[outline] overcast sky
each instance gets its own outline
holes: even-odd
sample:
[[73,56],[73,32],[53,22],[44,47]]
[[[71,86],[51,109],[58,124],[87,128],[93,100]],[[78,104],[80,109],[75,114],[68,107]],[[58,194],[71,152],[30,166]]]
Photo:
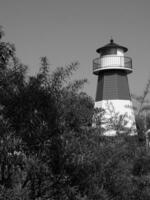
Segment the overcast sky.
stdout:
[[76,72],[76,77],[81,78],[88,78],[89,83],[85,88],[86,92],[93,97],[95,97],[96,89],[96,83],[97,77],[92,74],[92,60],[98,56],[96,49],[108,43],[111,36],[114,38],[115,42],[125,46],[129,49],[127,56],[132,57],[134,71],[129,77],[130,89],[132,93],[141,94],[150,75],[150,0],[0,0],[0,23],[4,28],[6,34],[5,39],[16,44],[17,54],[23,63],[29,65],[29,73],[33,74],[37,72],[39,67],[39,61],[41,56],[47,56],[52,69],[56,66],[63,66],[77,60],[80,64],[80,69]]

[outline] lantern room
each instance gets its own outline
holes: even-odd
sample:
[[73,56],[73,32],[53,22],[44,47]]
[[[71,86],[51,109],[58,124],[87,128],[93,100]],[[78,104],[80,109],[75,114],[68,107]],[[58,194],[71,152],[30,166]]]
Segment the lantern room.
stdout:
[[119,45],[115,43],[113,39],[111,39],[109,44],[106,45],[96,50],[97,53],[99,53],[99,57],[93,60],[93,72],[95,75],[99,75],[102,70],[116,69],[125,70],[127,74],[132,72],[132,60],[130,57],[126,57],[125,54],[128,50],[127,48]]

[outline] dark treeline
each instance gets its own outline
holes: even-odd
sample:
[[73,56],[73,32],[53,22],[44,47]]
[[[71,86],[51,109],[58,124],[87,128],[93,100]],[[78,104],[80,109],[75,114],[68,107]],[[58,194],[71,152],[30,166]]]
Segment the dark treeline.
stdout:
[[[73,73],[78,67],[78,63],[72,63],[65,67],[60,67],[52,72],[48,65],[48,61],[46,57],[41,57],[41,66],[38,73],[34,76],[27,76],[27,67],[19,61],[16,55],[14,45],[6,42],[1,37],[0,46],[0,200],[85,200],[150,200],[150,155],[145,146],[145,139],[143,134],[144,126],[143,118],[138,117],[139,136],[131,137],[127,135],[122,136],[119,134],[115,137],[102,137],[100,128],[94,129],[91,127],[92,117],[94,112],[93,105],[93,100],[86,94],[81,91],[82,87],[88,80],[79,80],[71,81],[71,77]],[[146,123],[150,122],[148,117]]]

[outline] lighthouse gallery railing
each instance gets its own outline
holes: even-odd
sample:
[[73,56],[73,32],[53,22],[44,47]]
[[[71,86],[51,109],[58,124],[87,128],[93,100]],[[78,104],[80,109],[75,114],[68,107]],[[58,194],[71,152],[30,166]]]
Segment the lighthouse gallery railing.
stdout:
[[112,56],[108,55],[110,56],[105,56],[97,58],[93,60],[93,72],[97,71],[101,69],[110,68],[122,68],[126,69],[125,68],[133,70],[132,69],[132,59],[130,57],[118,56]]

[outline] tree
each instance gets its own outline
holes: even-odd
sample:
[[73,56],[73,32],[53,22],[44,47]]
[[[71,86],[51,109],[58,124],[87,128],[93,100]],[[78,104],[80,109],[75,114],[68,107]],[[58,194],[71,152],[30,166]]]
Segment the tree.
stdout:
[[[57,68],[53,73],[49,74],[49,69],[48,62],[46,57],[41,58],[41,67],[38,74],[36,76],[26,77],[26,73],[27,67],[19,62],[15,54],[15,48],[8,43],[0,43],[1,50],[1,55],[4,54],[3,59],[2,66],[0,70],[1,75],[0,88],[1,119],[8,124],[10,131],[7,137],[4,131],[2,132],[6,138],[6,143],[3,137],[1,141],[4,143],[5,153],[5,159],[1,159],[2,165],[13,167],[14,171],[10,168],[11,173],[8,179],[0,184],[4,187],[1,191],[2,198],[7,198],[12,193],[11,198],[24,198],[28,199],[47,198],[59,199],[64,195],[64,199],[69,197],[74,192],[74,186],[70,189],[68,182],[67,175],[63,167],[65,164],[69,155],[65,150],[64,140],[66,132],[71,133],[71,130],[79,131],[82,127],[89,125],[91,121],[93,106],[93,100],[84,93],[80,92],[80,89],[87,80],[77,80],[73,82],[68,81],[74,71],[75,71],[79,63],[72,63],[64,68],[64,67]],[[20,148],[19,149],[11,143],[11,154],[6,144],[9,138],[14,141],[19,141]],[[19,160],[20,164],[14,162],[14,159],[9,159],[10,154],[11,158],[16,155]],[[17,185],[10,181],[14,176]],[[20,171],[15,175],[16,171],[15,166]],[[9,160],[9,162],[5,164],[4,160]],[[7,187],[7,183],[9,183],[10,187]],[[4,196],[4,194],[9,194]]]

